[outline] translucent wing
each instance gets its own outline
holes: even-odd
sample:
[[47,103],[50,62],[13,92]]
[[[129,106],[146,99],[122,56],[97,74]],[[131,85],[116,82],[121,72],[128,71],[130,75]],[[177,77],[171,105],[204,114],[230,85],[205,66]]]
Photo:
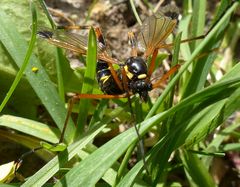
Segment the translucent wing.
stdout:
[[[68,32],[64,30],[54,30],[46,28],[40,28],[40,31],[38,31],[38,35],[42,38],[46,40],[50,43],[56,46],[70,50],[74,52],[76,52],[83,55],[86,55],[88,43],[88,34],[82,35],[69,32]],[[105,46],[98,42],[98,50],[97,48],[98,54],[98,58],[112,63],[116,63],[115,59],[113,59],[111,58],[111,54],[107,51]]]
[[145,58],[152,54],[155,48],[160,48],[166,39],[172,32],[175,27],[177,20],[170,17],[165,16],[161,13],[155,15],[153,15],[148,18],[144,21],[137,39],[138,39],[138,47],[143,49],[145,50],[144,54]]

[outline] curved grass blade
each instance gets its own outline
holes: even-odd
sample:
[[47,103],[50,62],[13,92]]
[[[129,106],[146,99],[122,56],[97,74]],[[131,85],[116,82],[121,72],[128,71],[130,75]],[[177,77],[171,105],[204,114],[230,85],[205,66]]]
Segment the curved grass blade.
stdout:
[[[239,88],[232,93],[230,98],[235,97],[229,100],[224,99],[223,101],[218,102],[214,104],[216,106],[210,106],[198,116],[195,116],[195,124],[194,121],[194,117],[192,121],[193,123],[185,127],[187,129],[183,129],[179,130],[180,126],[179,124],[173,127],[170,134],[166,136],[162,139],[156,145],[149,153],[149,155],[157,154],[158,150],[163,148],[162,153],[161,159],[157,158],[159,160],[163,160],[164,154],[168,155],[165,159],[166,163],[172,151],[183,144],[189,146],[196,143],[200,141],[208,134],[222,122],[217,120],[220,119],[216,117],[219,115],[222,116],[221,109],[227,106],[230,100],[235,101],[236,106],[230,110],[233,111],[240,107],[240,101],[236,100],[237,96],[239,99]],[[143,162],[138,162],[127,174],[122,180],[119,184],[119,186],[131,186],[143,168]],[[183,107],[187,105],[187,103],[192,102],[197,103],[196,99],[199,97],[200,100],[204,101],[203,97],[209,97],[205,94],[208,92],[210,94],[212,91],[210,98],[214,97],[217,90],[213,89],[215,90],[209,91],[211,92],[205,90],[198,93],[193,97],[187,98],[183,101],[169,110],[169,111],[174,110],[176,112],[183,109],[181,106],[183,103]],[[227,74],[225,76],[220,82],[225,81],[239,77],[238,71],[240,71],[240,64],[238,64]],[[169,154],[165,153],[169,148],[171,144],[168,141],[172,136],[173,142],[179,142],[177,145],[173,143],[172,150],[169,150]],[[226,119],[232,113],[228,113],[222,120]],[[201,123],[197,123],[197,118],[202,120]],[[221,92],[224,93],[226,88],[225,85]],[[229,107],[226,107],[225,111],[229,111]],[[160,163],[162,169],[165,164]],[[186,130],[191,129],[190,126],[192,127],[192,131]],[[149,162],[154,162],[151,158]],[[220,90],[223,85],[219,86]],[[235,96],[235,93],[238,93],[238,95]],[[147,161],[150,159],[147,157]],[[193,105],[193,103],[190,104]],[[211,116],[211,118],[208,117]]]
[[235,2],[226,12],[225,14],[219,21],[215,26],[203,40],[197,47],[194,51],[189,59],[180,69],[176,75],[168,84],[168,85],[163,92],[154,105],[151,109],[146,117],[146,119],[153,115],[157,110],[163,101],[164,99],[172,89],[181,76],[187,69],[192,63],[193,61],[202,50],[206,47],[208,43],[215,35],[222,26],[229,18],[233,12],[237,7],[240,4],[237,2]]
[[[64,177],[64,178],[57,183],[56,186],[61,186],[64,184],[71,186],[86,185],[92,186],[96,184],[98,180],[102,177],[109,167],[111,167],[116,160],[124,153],[131,144],[137,141],[137,137],[135,136],[135,132],[133,128],[131,128],[108,142],[101,147],[84,160],[78,165],[69,171]],[[239,86],[240,82],[240,78],[236,78],[235,80],[229,81],[224,82],[225,84],[220,83],[216,85],[210,87],[199,93],[194,95],[194,97],[190,97],[183,102],[173,107],[167,111],[161,113],[156,115],[149,119],[142,122],[139,131],[141,135],[143,134],[150,128],[161,121],[174,114],[175,112],[195,103],[201,102],[205,99],[207,99],[211,96],[214,96],[216,92],[225,92],[227,87],[234,87]],[[234,84],[238,82],[238,85]]]
[[37,27],[37,15],[35,6],[32,2],[31,4],[32,20],[32,30],[31,39],[25,56],[24,59],[23,63],[16,76],[14,81],[11,86],[6,96],[2,102],[0,106],[0,112],[1,112],[7,103],[17,86],[20,81],[27,66],[33,50],[36,39]]
[[[59,96],[53,83],[52,83],[44,69],[35,55],[32,54],[29,65],[27,66],[25,71],[26,77],[34,90],[50,114],[57,125],[61,129],[64,123],[66,114],[67,112],[64,106],[64,104],[59,97]],[[0,28],[0,39],[6,50],[20,69],[24,60],[25,52],[27,49],[27,43],[23,38],[18,32],[11,20],[2,10],[0,13],[0,24],[2,25]],[[66,140],[70,143],[72,140],[74,135],[75,129],[74,125],[72,121],[70,121],[67,129],[66,136]],[[32,67],[38,67],[38,72],[34,73],[32,70]],[[11,27],[8,26],[11,25]]]
[[183,159],[184,168],[189,175],[187,176],[190,177],[191,175],[191,179],[189,181],[193,182],[198,186],[212,187],[216,185],[213,179],[209,173],[207,169],[203,164],[196,154],[183,150],[181,155],[182,161]]
[[[124,108],[119,108],[113,111],[114,112],[109,113],[109,117],[104,118],[100,121],[91,129],[75,143],[69,146],[67,150],[63,152],[59,153],[59,156],[54,158],[49,162],[35,174],[31,177],[30,176],[29,180],[24,183],[23,186],[32,186],[34,185],[41,186],[46,183],[49,179],[55,175],[66,162],[70,160],[84,148],[88,143],[92,142],[94,138],[98,135],[113,118],[117,117],[120,113],[124,111]],[[61,160],[61,163],[59,163],[59,160]]]

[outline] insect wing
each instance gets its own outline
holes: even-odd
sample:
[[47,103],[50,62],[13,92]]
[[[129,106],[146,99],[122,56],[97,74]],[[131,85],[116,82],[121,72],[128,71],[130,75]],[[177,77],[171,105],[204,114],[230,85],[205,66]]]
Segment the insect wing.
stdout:
[[73,33],[69,33],[62,30],[53,30],[46,28],[40,28],[37,35],[46,40],[50,43],[56,46],[70,50],[81,54],[86,54],[87,46],[87,36],[79,35],[77,35]]
[[160,14],[153,15],[146,19],[141,27],[141,31],[138,35],[138,47],[145,50],[144,56],[147,57],[153,53],[154,49],[159,48],[160,48],[163,43],[173,30],[177,22],[177,20],[170,18],[172,17],[167,17],[159,13]]
[[[38,31],[38,35],[42,38],[46,40],[50,43],[56,46],[67,49],[71,51],[76,52],[80,54],[86,55],[88,43],[88,34],[82,35],[74,33],[68,32],[67,31],[58,29],[59,30],[53,30],[46,28],[40,28],[40,31]],[[105,48],[98,42],[98,55],[102,56],[101,55],[102,52],[107,53],[108,53],[108,51],[106,52]]]

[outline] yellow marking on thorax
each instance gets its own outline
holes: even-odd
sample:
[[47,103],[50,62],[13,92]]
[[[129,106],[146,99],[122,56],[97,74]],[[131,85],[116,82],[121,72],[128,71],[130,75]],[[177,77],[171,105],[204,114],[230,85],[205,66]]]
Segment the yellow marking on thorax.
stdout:
[[138,79],[143,79],[147,77],[147,75],[145,74],[140,74],[139,76],[138,74]]
[[127,76],[130,80],[132,79],[134,75],[130,72],[129,71],[127,66],[125,64],[124,68]]

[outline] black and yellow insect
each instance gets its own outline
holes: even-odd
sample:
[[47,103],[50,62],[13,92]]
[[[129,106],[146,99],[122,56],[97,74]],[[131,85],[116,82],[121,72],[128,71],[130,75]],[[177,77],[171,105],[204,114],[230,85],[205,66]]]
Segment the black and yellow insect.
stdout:
[[[100,87],[104,94],[100,95],[92,94],[91,95],[85,94],[79,94],[77,98],[117,98],[128,97],[134,94],[138,94],[143,101],[147,101],[148,96],[148,92],[157,87],[179,68],[178,65],[174,67],[159,80],[153,84],[151,80],[151,76],[155,66],[156,57],[159,49],[171,46],[173,44],[165,44],[165,40],[173,31],[177,22],[176,17],[165,16],[162,14],[158,14],[147,18],[141,27],[140,32],[137,36],[137,38],[133,32],[128,32],[129,42],[131,45],[131,56],[123,62],[121,62],[111,57],[100,28],[95,28],[98,41],[98,58],[96,72],[96,77]],[[87,47],[87,35],[79,35],[68,32],[65,30],[55,30],[45,29],[38,32],[38,35],[52,44],[78,53],[82,55],[86,55]],[[138,56],[138,49],[144,49],[144,56]],[[113,64],[119,64],[119,69],[117,70],[113,69]],[[152,57],[149,66],[147,63],[147,58]],[[74,26],[70,29],[80,29],[83,27]]]

